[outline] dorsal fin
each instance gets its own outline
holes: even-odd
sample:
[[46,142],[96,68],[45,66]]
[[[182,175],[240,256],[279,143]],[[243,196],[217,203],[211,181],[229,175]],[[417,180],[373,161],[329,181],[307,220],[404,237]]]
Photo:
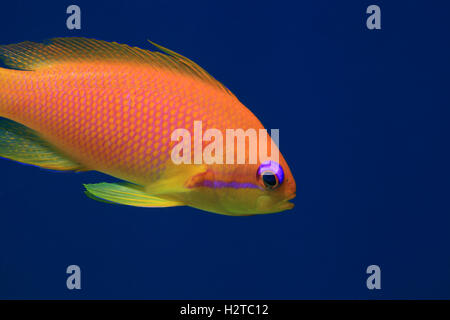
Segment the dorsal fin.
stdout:
[[195,77],[204,81],[229,93],[229,91],[225,86],[215,79],[202,68],[191,60],[181,55],[150,41],[155,46],[164,53],[146,50],[118,43],[92,39],[73,37],[67,38],[54,38],[44,43],[37,43],[28,41],[16,44],[6,45],[0,45],[0,59],[9,67],[22,70],[35,70],[45,67],[49,67],[71,61],[87,62],[88,61],[112,61],[144,64],[152,66],[156,68],[163,68]]

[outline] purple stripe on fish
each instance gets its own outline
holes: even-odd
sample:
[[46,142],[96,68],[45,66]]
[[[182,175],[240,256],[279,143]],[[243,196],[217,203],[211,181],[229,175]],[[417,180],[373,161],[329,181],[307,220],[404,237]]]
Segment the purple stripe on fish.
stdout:
[[200,187],[201,186],[212,188],[233,188],[237,189],[244,188],[260,188],[260,187],[254,184],[250,183],[228,182],[222,181],[215,181],[205,180],[201,183]]

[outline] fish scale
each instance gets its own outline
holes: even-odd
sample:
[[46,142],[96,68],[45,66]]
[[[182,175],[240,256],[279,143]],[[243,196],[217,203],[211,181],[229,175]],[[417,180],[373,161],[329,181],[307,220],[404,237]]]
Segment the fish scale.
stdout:
[[[170,139],[171,133],[178,128],[185,128],[193,132],[193,120],[203,120],[203,128],[231,128],[262,127],[258,121],[247,123],[244,115],[236,109],[240,107],[240,102],[228,95],[222,99],[221,104],[226,106],[222,113],[215,107],[218,99],[218,89],[204,85],[191,86],[189,79],[171,79],[172,75],[162,70],[158,73],[167,79],[163,81],[140,67],[114,66],[97,64],[92,66],[66,64],[52,70],[41,70],[33,72],[19,83],[15,83],[14,90],[9,94],[16,102],[16,106],[22,106],[16,115],[11,107],[12,118],[39,132],[58,148],[68,151],[69,155],[79,161],[83,161],[89,167],[141,183],[140,177],[147,179],[160,169],[170,158],[169,151],[173,145]],[[34,95],[24,96],[20,94],[21,90],[34,91]],[[165,147],[164,152],[153,146]],[[122,140],[117,133],[123,133]],[[108,78],[103,70],[108,70]],[[134,80],[141,85],[133,85]],[[141,75],[135,78],[136,73]]]

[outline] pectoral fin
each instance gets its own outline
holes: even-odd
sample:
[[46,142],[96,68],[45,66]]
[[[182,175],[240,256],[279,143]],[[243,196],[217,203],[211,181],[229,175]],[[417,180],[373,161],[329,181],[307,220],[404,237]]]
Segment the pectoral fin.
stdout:
[[165,207],[180,206],[184,203],[164,199],[147,194],[142,187],[125,182],[123,183],[110,183],[88,184],[84,185],[86,189],[86,193],[89,197],[100,201],[120,204],[141,207]]
[[51,145],[41,138],[40,138],[36,132],[16,122],[4,118],[0,118],[0,156],[5,158],[27,164],[34,165],[47,169],[58,170],[83,170],[81,165],[67,158],[54,149]]

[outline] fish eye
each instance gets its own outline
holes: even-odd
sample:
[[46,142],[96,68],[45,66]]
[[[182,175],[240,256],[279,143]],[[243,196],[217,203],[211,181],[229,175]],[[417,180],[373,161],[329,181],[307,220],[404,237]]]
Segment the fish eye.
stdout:
[[262,180],[264,184],[267,189],[272,189],[278,186],[278,181],[276,175],[271,172],[264,172],[262,176]]
[[270,190],[275,189],[283,183],[284,178],[284,174],[283,170],[279,164],[273,161],[267,161],[262,163],[258,169],[257,174],[258,179],[262,185],[266,190]]

